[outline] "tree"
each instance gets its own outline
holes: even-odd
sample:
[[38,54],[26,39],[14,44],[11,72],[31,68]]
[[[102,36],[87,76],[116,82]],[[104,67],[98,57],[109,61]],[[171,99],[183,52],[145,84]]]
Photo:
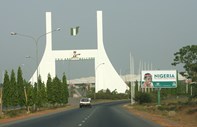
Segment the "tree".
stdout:
[[68,99],[69,95],[68,88],[67,79],[65,73],[64,73],[62,78],[63,92],[63,104],[64,104],[68,103]]
[[[183,67],[188,75],[192,78],[193,81],[197,81],[197,45],[190,45],[183,47],[181,49],[180,48],[178,52],[174,53],[175,58],[174,59],[174,63],[173,61],[172,65],[175,66],[179,64],[183,64]],[[182,74],[183,76],[183,73]]]
[[21,107],[25,106],[25,102],[26,104],[25,100],[24,85],[23,80],[21,67],[18,67],[17,76],[17,82],[18,96],[19,102],[18,103]]
[[10,90],[9,92],[10,88],[10,81],[9,76],[7,70],[6,70],[4,75],[3,90],[3,97],[2,98],[3,102],[3,106],[7,107],[6,108],[10,106],[11,104],[10,103],[10,99],[9,99],[11,95],[10,94]]
[[16,81],[16,77],[13,69],[12,68],[10,79],[10,91],[9,89],[10,93],[10,99],[9,97],[11,104],[11,106],[16,107],[18,104],[18,91]]
[[48,73],[47,85],[46,83],[47,89],[46,87],[47,91],[47,99],[48,103],[52,104],[53,98],[52,99],[53,95],[53,88],[51,87],[53,87],[51,75],[49,74]]
[[53,88],[52,95],[53,95],[52,98],[52,103],[53,105],[57,103],[58,103],[62,102],[60,101],[61,95],[61,90],[59,89],[62,89],[58,86],[62,83],[61,82],[58,78],[57,76],[53,79],[53,83],[52,81],[53,85],[52,90]]
[[38,89],[37,93],[38,91],[37,95],[38,99],[37,97],[37,106],[40,107],[44,106],[45,103],[46,105],[47,99],[46,91],[45,84],[42,82],[41,77],[39,74],[38,81]]
[[61,87],[62,84],[59,78],[56,76],[53,80],[53,86],[54,84],[53,89],[55,90],[54,93],[55,103],[59,103],[58,104],[62,103],[62,85]]

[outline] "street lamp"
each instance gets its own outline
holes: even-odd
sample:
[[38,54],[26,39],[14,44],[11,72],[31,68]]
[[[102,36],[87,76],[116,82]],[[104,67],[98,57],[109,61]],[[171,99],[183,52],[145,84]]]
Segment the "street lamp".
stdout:
[[19,33],[13,32],[9,33],[12,35],[17,35],[23,37],[29,38],[33,40],[35,42],[36,46],[36,61],[37,69],[36,67],[37,77],[37,85],[38,83],[38,74],[39,76],[38,71],[38,43],[41,37],[45,36],[50,33],[57,31],[60,31],[60,28],[58,28],[56,29],[41,35],[36,38],[33,36]]

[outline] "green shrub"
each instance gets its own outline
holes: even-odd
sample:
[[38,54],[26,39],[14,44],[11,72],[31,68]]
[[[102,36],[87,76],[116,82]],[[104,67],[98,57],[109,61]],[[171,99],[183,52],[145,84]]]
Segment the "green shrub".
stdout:
[[136,94],[134,100],[140,104],[147,103],[151,103],[152,101],[150,93],[145,93],[139,92],[137,93]]

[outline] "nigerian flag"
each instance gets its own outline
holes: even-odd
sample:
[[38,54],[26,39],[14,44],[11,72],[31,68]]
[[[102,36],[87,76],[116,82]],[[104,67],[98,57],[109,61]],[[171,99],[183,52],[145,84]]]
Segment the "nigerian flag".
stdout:
[[70,32],[72,36],[76,36],[78,34],[79,30],[79,26],[78,26],[74,28],[72,28],[71,27]]

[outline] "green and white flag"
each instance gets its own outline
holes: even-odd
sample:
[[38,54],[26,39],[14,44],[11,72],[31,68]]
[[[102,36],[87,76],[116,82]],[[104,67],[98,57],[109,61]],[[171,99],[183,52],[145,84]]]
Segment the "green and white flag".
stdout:
[[74,28],[71,28],[70,30],[71,36],[76,36],[78,34],[79,30],[79,26],[78,26]]

